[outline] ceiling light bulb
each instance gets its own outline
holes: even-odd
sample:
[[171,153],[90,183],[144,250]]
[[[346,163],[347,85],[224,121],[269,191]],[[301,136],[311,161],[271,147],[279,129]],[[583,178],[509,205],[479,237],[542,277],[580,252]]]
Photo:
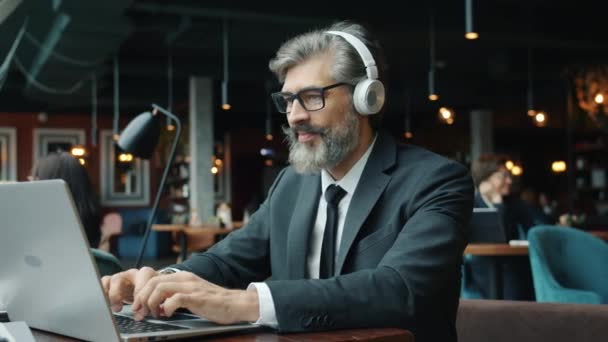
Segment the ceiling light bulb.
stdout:
[[512,175],[517,176],[519,176],[523,174],[523,168],[520,166],[516,165],[515,164],[511,170]]
[[479,38],[479,34],[476,32],[468,32],[465,34],[465,38],[469,40],[475,40]]
[[227,103],[223,103],[225,104],[222,104],[222,109],[225,110],[229,110],[231,109],[231,105]]
[[536,115],[536,111],[533,109],[529,109],[527,112],[528,116],[533,117]]
[[445,107],[441,107],[439,110],[440,113],[442,118],[446,120],[450,119],[452,116],[452,114],[450,110],[449,109]]
[[72,148],[70,152],[73,156],[77,157],[81,157],[85,155],[86,152],[84,147],[80,145],[77,145]]
[[511,170],[514,166],[515,165],[513,161],[509,160],[508,159],[505,163],[505,167],[509,170]]
[[603,94],[599,93],[595,96],[594,101],[598,104],[602,104],[604,102],[604,98]]
[[430,94],[428,97],[430,101],[435,101],[439,99],[439,96],[436,94]]
[[565,161],[554,161],[552,164],[552,171],[555,173],[560,173],[565,172],[567,168],[566,163]]
[[541,123],[545,122],[546,118],[545,114],[542,112],[538,112],[535,116],[535,121],[539,123]]
[[404,137],[407,139],[411,139],[413,136],[412,132],[407,131],[407,132],[404,133]]

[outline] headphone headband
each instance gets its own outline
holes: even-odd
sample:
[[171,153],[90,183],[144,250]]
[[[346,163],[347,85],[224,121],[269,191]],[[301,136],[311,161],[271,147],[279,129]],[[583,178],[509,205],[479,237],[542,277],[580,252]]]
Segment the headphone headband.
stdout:
[[358,38],[352,34],[340,31],[326,31],[326,33],[339,36],[343,38],[354,47],[362,59],[365,66],[368,79],[378,79],[378,70],[374,59],[371,53],[365,44]]

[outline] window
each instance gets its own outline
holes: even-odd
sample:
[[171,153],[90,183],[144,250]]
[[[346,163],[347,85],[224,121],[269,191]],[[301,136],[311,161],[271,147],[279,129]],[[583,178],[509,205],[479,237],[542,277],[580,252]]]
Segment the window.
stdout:
[[8,127],[0,127],[0,182],[5,181],[17,181],[16,152],[16,129]]

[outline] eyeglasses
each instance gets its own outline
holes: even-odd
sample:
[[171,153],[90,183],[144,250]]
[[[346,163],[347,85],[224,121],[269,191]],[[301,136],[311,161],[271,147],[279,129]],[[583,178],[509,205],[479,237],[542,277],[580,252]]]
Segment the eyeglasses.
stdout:
[[285,114],[290,114],[294,100],[297,99],[301,106],[307,111],[315,111],[323,109],[325,106],[325,92],[330,89],[344,85],[349,85],[346,83],[341,82],[320,88],[306,88],[302,89],[295,94],[287,92],[280,92],[272,93],[271,96],[276,107],[279,112]]

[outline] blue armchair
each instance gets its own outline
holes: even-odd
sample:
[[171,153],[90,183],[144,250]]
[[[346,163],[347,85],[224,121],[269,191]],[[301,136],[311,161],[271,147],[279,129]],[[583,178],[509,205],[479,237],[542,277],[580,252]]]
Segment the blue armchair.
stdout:
[[123,268],[118,259],[113,255],[109,253],[95,248],[90,249],[92,256],[93,256],[100,275],[102,277],[108,275],[112,275],[119,272],[123,271]]
[[[118,239],[118,256],[122,259],[136,259],[143,241],[143,235],[151,208],[140,208],[138,209],[124,209],[119,211],[122,218],[122,233]],[[151,231],[148,240],[143,258],[146,259],[154,259],[171,256],[171,244],[172,242],[170,233]],[[168,223],[168,216],[165,211],[158,210],[154,224]]]
[[605,262],[608,258],[608,244],[602,240],[578,229],[554,226],[540,225],[532,228],[529,232],[529,252],[535,292],[537,301],[542,302],[583,303],[595,304],[608,303],[608,269]]

